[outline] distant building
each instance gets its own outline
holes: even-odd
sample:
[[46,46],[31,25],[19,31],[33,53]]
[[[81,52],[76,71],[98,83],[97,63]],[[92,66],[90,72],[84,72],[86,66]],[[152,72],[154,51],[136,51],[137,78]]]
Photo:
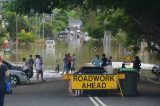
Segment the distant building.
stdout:
[[69,21],[69,27],[73,27],[79,29],[80,29],[82,25],[82,21],[77,19],[70,18]]

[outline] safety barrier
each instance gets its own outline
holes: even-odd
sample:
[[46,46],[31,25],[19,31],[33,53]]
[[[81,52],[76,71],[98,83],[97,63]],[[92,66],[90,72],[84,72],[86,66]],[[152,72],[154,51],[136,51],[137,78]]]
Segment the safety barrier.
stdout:
[[118,75],[113,74],[97,75],[76,75],[68,74],[64,74],[63,77],[64,80],[68,80],[69,85],[68,89],[69,93],[70,94],[74,96],[78,96],[83,94],[83,90],[93,90],[91,89],[96,90],[115,90],[120,89],[120,93],[123,98],[123,95],[120,84],[119,79],[125,79],[125,75],[123,74],[116,74]]

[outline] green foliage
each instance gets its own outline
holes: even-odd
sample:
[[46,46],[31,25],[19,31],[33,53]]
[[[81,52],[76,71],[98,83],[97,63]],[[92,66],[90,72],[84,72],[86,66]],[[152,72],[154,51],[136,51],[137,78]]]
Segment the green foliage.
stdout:
[[[43,16],[38,14],[37,13],[37,18],[35,15],[31,16],[17,15],[13,12],[8,11],[4,11],[3,14],[3,16],[6,21],[10,25],[6,26],[6,30],[5,31],[10,33],[11,38],[14,39],[16,38],[16,16],[17,18],[17,30],[18,28],[17,32],[21,32],[22,29],[23,31],[23,29],[27,32],[31,32],[35,35],[39,33],[41,36],[42,34],[42,27],[43,27],[41,19],[42,20],[41,16]],[[54,15],[53,15],[51,20],[51,17],[45,17],[45,21],[46,20],[44,24],[45,28],[44,26],[45,33],[45,37],[52,37],[58,34],[59,31],[63,29],[61,28],[66,28],[68,25],[68,15],[67,11],[63,11],[60,9],[55,9],[54,11]],[[2,31],[1,29],[1,34],[2,32],[4,33],[3,29]]]
[[[0,21],[0,43],[1,45],[4,41],[5,40],[7,39],[8,41],[10,38],[10,33],[8,33],[6,29],[6,25],[1,25],[6,23],[3,22],[3,24],[1,19]],[[4,26],[4,27],[3,28],[3,26]]]
[[[9,32],[11,37],[14,38],[15,38],[16,34],[16,30],[15,32],[16,28],[16,14],[13,12],[8,11],[4,11],[3,14],[4,19],[8,22],[8,25],[6,26],[7,30],[6,28],[7,32]],[[17,20],[18,32],[22,30],[23,29],[27,31],[29,31],[29,22],[28,17],[20,16],[17,15]]]
[[[125,15],[120,16],[114,25],[116,26],[117,24],[117,31],[115,26],[110,27],[115,29],[110,31],[114,32],[114,33],[118,31],[119,27],[124,30],[127,34],[127,41],[128,45],[132,46],[134,51],[135,51],[139,50],[141,41],[144,40],[148,45],[148,50],[152,50],[156,52],[157,53],[156,55],[160,53],[160,43],[158,39],[160,39],[160,35],[159,37],[160,31],[160,13],[160,1],[158,0],[116,0],[87,0],[89,1],[83,0],[84,6],[85,4],[84,8],[86,11],[93,10],[100,10],[100,12],[107,12],[111,10],[115,10],[119,9],[123,10],[123,14]],[[127,18],[127,19],[125,18],[126,16]],[[137,44],[136,45],[136,46],[133,45]]]
[[83,30],[88,32],[89,36],[93,37],[94,38],[99,39],[103,38],[104,34],[104,28],[103,24],[102,24],[100,19],[96,14],[96,13],[92,11],[92,13],[91,11],[88,15],[87,13],[83,18],[82,16],[82,20],[84,24],[84,29]]
[[[81,7],[83,12],[83,13],[87,15],[89,19],[87,19],[87,17],[83,20],[85,23],[85,29],[93,33],[102,32],[97,29],[102,28],[101,25],[97,24],[96,25],[91,27],[91,26],[88,21],[90,18],[93,23],[93,24],[97,23],[106,19],[109,23],[105,28],[109,29],[112,32],[113,36],[117,34],[120,28],[122,30],[127,33],[127,44],[137,49],[133,50],[138,50],[140,42],[143,40],[148,43],[148,50],[152,50],[157,52],[158,55],[160,52],[160,41],[159,43],[160,35],[160,17],[160,0],[16,0],[8,6],[9,9],[17,12],[21,14],[29,14],[31,9],[34,9],[36,13],[37,12],[42,13],[42,12],[51,13],[53,9],[57,8],[68,9],[72,8],[73,7]],[[89,18],[88,14],[90,11],[94,11],[100,16],[102,20],[93,20],[90,16]],[[135,47],[133,45],[137,44]],[[86,23],[84,20],[87,20]],[[99,22],[94,22],[94,21],[98,21]],[[157,47],[154,46],[156,45]]]
[[4,43],[5,40],[9,40],[10,38],[10,37],[9,33],[4,33],[4,35],[0,35],[1,36],[0,39],[0,44]]
[[115,42],[122,44],[125,44],[126,43],[126,39],[127,35],[125,32],[120,29],[119,30],[118,34],[117,32],[115,36],[112,36],[112,40]]
[[69,17],[71,17],[75,19],[79,19],[79,17],[80,19],[79,14],[78,15],[76,10],[70,10],[72,11],[67,11],[68,18]]
[[65,26],[69,25],[68,24],[68,16],[66,12],[62,10],[60,10],[56,15],[55,13],[54,20],[59,20],[65,23]]
[[19,41],[23,43],[34,42],[35,40],[35,35],[31,32],[26,32],[25,30],[21,30],[21,31],[22,32],[18,33],[18,37]]
[[52,21],[52,23],[49,21],[46,22],[45,27],[45,32],[46,36],[50,37],[48,36],[50,36],[54,37],[53,36],[57,35],[59,31],[60,31],[68,26],[68,18],[67,11],[64,11],[60,9],[56,9],[54,10],[53,11],[54,15]]

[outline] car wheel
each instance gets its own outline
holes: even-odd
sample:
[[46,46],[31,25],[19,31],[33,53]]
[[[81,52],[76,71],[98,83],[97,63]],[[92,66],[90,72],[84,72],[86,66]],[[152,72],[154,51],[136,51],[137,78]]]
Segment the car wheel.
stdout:
[[19,78],[17,76],[13,75],[12,74],[10,78],[11,80],[11,85],[15,85],[19,84]]

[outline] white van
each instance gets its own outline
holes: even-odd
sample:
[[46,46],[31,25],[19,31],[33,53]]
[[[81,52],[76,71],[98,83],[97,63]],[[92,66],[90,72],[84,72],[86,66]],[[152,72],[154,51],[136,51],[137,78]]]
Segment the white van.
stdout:
[[50,52],[54,52],[55,48],[55,41],[53,40],[46,40],[46,53]]

